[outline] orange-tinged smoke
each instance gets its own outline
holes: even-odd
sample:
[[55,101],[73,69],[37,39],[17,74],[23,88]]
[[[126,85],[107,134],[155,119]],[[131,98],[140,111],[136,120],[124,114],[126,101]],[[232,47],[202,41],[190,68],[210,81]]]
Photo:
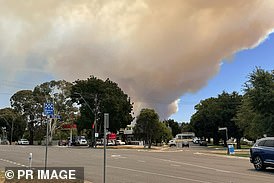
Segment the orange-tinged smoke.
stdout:
[[[218,72],[220,63],[223,59],[232,55],[237,51],[254,47],[260,43],[274,29],[274,2],[270,0],[239,0],[235,1],[219,0],[204,1],[200,0],[174,0],[170,1],[142,0],[131,1],[127,0],[83,0],[73,1],[37,0],[21,1],[9,0],[0,2],[0,62],[2,68],[26,68],[31,58],[41,58],[40,62],[35,67],[55,74],[57,78],[63,78],[70,81],[77,79],[84,79],[92,75],[102,78],[109,78],[118,83],[123,90],[131,96],[135,104],[135,112],[145,107],[155,108],[162,119],[177,111],[178,98],[188,92],[195,92],[207,84],[208,79],[214,76]],[[11,70],[10,74],[14,74]]]

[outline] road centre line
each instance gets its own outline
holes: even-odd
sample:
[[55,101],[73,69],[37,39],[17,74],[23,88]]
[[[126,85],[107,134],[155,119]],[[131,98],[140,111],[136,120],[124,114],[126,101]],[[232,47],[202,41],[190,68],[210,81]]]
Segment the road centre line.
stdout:
[[145,163],[147,161],[139,160],[138,161],[138,162]]
[[194,182],[205,183],[214,183],[212,182],[205,181],[193,179],[182,177],[175,176],[163,174],[161,174],[153,172],[139,170],[126,168],[122,167],[112,166],[108,165],[107,168],[110,168],[123,170],[135,172],[146,174],[154,175],[170,178],[177,179],[181,180]]
[[170,166],[179,167],[182,165],[174,164],[170,164]]
[[204,169],[216,171],[218,172],[222,172],[231,173],[230,171],[222,170],[209,167],[198,165],[193,164],[189,163],[186,163],[175,161],[170,160],[155,158],[161,161],[165,161],[166,162],[178,164],[183,165],[191,166]]

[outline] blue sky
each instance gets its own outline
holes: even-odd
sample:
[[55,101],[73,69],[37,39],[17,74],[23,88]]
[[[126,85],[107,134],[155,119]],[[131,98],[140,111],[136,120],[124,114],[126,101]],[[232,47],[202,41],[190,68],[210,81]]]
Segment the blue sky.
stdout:
[[208,85],[201,89],[195,93],[189,93],[181,97],[181,100],[179,104],[179,112],[173,114],[170,118],[175,120],[179,122],[189,122],[192,114],[195,113],[194,106],[202,100],[207,98],[216,96],[224,91],[231,93],[231,92],[236,91],[239,93],[242,93],[243,85],[248,79],[248,75],[257,67],[267,70],[274,70],[274,33],[272,33],[265,41],[255,48],[242,51],[235,54],[232,60],[224,61],[222,65],[218,74],[210,80],[209,79]]

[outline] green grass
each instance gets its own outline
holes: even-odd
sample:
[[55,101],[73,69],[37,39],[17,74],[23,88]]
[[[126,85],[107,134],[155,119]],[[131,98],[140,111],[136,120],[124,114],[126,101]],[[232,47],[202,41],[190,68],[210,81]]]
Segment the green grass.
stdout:
[[[222,145],[217,145],[209,144],[208,147],[218,149],[216,148],[220,149],[224,149],[223,150],[227,149],[227,147],[225,147]],[[241,149],[249,149],[253,146],[248,145],[241,145]],[[236,145],[234,145],[235,150],[236,149]]]

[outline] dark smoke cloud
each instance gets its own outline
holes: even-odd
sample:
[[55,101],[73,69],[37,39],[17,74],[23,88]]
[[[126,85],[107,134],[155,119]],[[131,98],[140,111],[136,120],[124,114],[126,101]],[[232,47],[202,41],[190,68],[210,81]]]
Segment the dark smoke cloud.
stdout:
[[177,0],[168,1],[148,0],[131,1],[127,0],[113,0],[88,1],[84,0],[72,1],[58,1],[54,0],[40,1],[14,1],[0,1],[0,59],[2,71],[11,70],[6,73],[11,77],[15,74],[17,68],[24,68],[29,69],[30,58],[41,58],[40,63],[34,66],[41,65],[41,60],[45,60],[41,70],[54,73],[58,78],[62,78],[72,81],[79,78],[84,79],[90,75],[94,75],[103,78],[110,78],[119,84],[135,101],[135,110],[137,111],[144,107],[155,107],[162,119],[177,111],[178,98],[188,92],[195,92],[207,84],[208,79],[214,76],[218,72],[221,60],[232,56],[236,51],[256,47],[274,29],[274,2],[270,0],[239,0],[235,1],[217,0],[204,1],[200,0],[191,0],[187,1]]

